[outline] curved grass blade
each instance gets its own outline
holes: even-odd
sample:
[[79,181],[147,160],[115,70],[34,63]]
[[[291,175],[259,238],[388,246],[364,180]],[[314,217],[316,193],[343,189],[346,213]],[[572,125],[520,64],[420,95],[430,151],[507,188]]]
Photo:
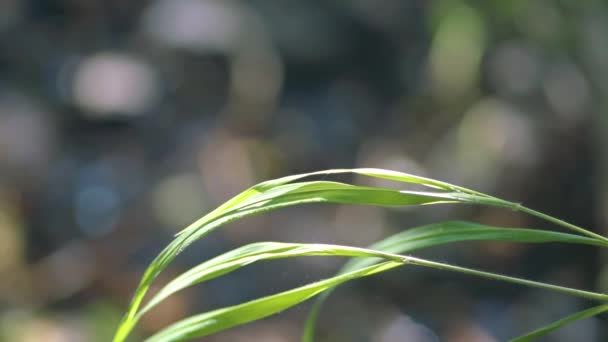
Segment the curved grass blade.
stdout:
[[[538,229],[498,227],[463,221],[448,221],[446,222],[436,223],[414,228],[401,232],[370,245],[369,249],[379,250],[390,253],[404,253],[429,247],[453,242],[486,240],[521,243],[547,243],[551,242],[558,243],[579,244],[595,246],[606,246],[603,242],[592,238],[578,235]],[[346,264],[342,270],[347,271],[368,265],[373,259],[353,259]]]
[[244,191],[223,204],[199,220],[195,222],[178,233],[178,235],[201,226],[205,222],[216,217],[230,209],[242,207],[245,200],[250,199],[261,193],[263,193],[275,188],[305,178],[315,176],[350,173],[357,174],[369,177],[390,180],[403,183],[422,185],[428,187],[445,191],[474,195],[503,202],[507,206],[517,205],[515,203],[507,202],[491,196],[469,189],[448,183],[424,177],[396,171],[373,168],[357,168],[355,169],[335,169],[320,171],[288,176],[262,182]]
[[540,337],[544,336],[566,325],[574,322],[580,320],[595,316],[604,312],[608,311],[608,304],[593,307],[576,313],[554,322],[536,330],[525,335],[510,340],[510,342],[528,342],[533,341]]
[[372,257],[401,262],[403,258],[397,255],[362,248],[327,244],[306,244],[271,242],[260,242],[247,245],[236,249],[213,258],[194,267],[175,278],[161,289],[137,314],[136,320],[167,297],[187,287],[213,279],[258,261],[307,256],[329,256],[352,257]]
[[[457,272],[534,287],[595,299],[604,300],[608,299],[607,295],[579,290],[490,273],[431,261],[413,257],[390,254],[345,246],[310,244],[278,244],[279,250],[285,247],[298,249],[302,248],[301,252],[292,253],[288,250],[283,250],[280,254],[288,253],[292,256],[317,255],[356,255],[388,258],[392,260],[379,263],[338,275],[321,281],[241,304],[193,316],[177,322],[162,330],[145,341],[149,342],[163,342],[182,341],[210,335],[240,325],[260,319],[282,311],[345,282],[391,269],[401,265],[409,264]],[[248,248],[255,254],[261,251],[254,248]],[[271,243],[267,246],[272,249],[275,243]],[[275,257],[269,256],[269,260]]]
[[509,208],[516,211],[521,211],[528,214],[553,223],[568,229],[593,238],[603,241],[608,246],[608,238],[575,225],[526,207],[521,204],[507,201],[476,191],[467,188],[436,180],[396,171],[373,168],[357,168],[355,169],[337,169],[307,173],[298,175],[289,176],[261,183],[249,189],[252,191],[262,192],[279,185],[285,184],[305,177],[346,173],[352,173],[374,178],[385,179],[405,183],[422,185],[430,188],[459,193],[465,195],[472,195],[476,198],[472,199],[480,204],[496,206]]
[[170,295],[187,287],[215,278],[257,261],[273,259],[306,256],[321,256],[366,257],[353,260],[357,261],[348,271],[371,265],[382,259],[401,260],[394,254],[377,251],[383,248],[391,252],[409,251],[426,247],[458,241],[475,240],[513,241],[534,243],[547,242],[559,242],[597,245],[598,241],[576,235],[539,230],[500,228],[471,223],[454,221],[411,229],[389,238],[369,249],[323,244],[306,244],[267,242],[250,244],[221,255],[202,263],[177,277],[164,287],[139,311],[134,319],[135,323],[144,314]]
[[347,281],[367,276],[403,265],[402,262],[389,261],[374,265],[317,282],[277,294],[241,304],[193,316],[172,324],[144,341],[149,342],[169,342],[182,341],[210,335],[229,328],[264,318],[282,311],[298,304],[320,293],[330,287],[338,285]]
[[152,262],[145,272],[136,290],[135,294],[114,338],[114,342],[123,342],[134,327],[134,318],[141,304],[144,297],[153,281],[181,251],[193,242],[201,238],[215,229],[229,222],[248,216],[254,215],[289,206],[308,203],[328,203],[385,206],[399,206],[429,204],[452,202],[474,203],[474,198],[459,198],[462,194],[454,193],[411,192],[380,188],[363,187],[334,182],[315,181],[290,184],[283,184],[272,187],[265,185],[261,187],[266,192],[261,192],[255,187],[237,196],[238,200],[231,200],[232,205],[224,207],[224,212],[216,210],[197,221],[200,226],[192,225],[183,233],[177,236]]
[[[204,236],[225,223],[247,216],[298,204],[311,203],[334,203],[379,205],[386,206],[442,203],[451,202],[479,204],[510,208],[514,210],[521,210],[600,240],[608,241],[605,237],[587,231],[581,228],[528,209],[519,205],[468,189],[443,182],[399,172],[376,169],[337,169],[284,177],[260,183],[244,191],[184,229],[178,235],[153,261],[144,274],[137,288],[129,308],[118,329],[113,342],[123,342],[134,326],[132,320],[151,284],[161,271],[185,248],[194,241]],[[444,191],[435,193],[411,192],[377,188],[358,187],[336,182],[308,182],[290,183],[309,176],[333,174],[354,173],[376,178],[388,179],[406,183],[417,184]]]
[[[508,228],[491,226],[461,221],[450,221],[423,226],[407,230],[391,236],[368,247],[370,249],[399,254],[443,244],[464,241],[487,240],[524,243],[542,243],[555,242],[603,246],[603,243],[594,239],[577,235],[534,229]],[[314,342],[315,325],[323,305],[334,289],[330,289],[319,296],[313,306],[306,322],[302,342]],[[371,258],[357,258],[349,261],[339,272],[347,272],[371,265],[382,260]]]
[[[264,192],[275,187],[296,181],[300,179],[313,176],[337,174],[352,173],[374,178],[385,179],[404,183],[421,185],[435,189],[460,193],[466,195],[473,195],[479,204],[484,204],[502,207],[511,208],[512,210],[521,211],[544,220],[551,222],[584,235],[604,241],[608,246],[608,238],[567,222],[523,206],[521,204],[507,201],[476,191],[467,188],[428,178],[396,171],[373,168],[358,168],[354,169],[335,169],[301,174],[283,177],[273,180],[266,181],[254,186],[227,202],[216,210],[221,211],[238,205],[243,199],[252,197],[259,193]],[[196,222],[181,232],[197,228]],[[215,211],[209,214],[216,214]]]
[[472,194],[490,198],[491,196],[465,188],[432,179],[395,171],[371,168],[360,168],[356,169],[334,169],[287,176],[262,182],[244,191],[223,204],[199,220],[180,231],[177,235],[195,229],[200,226],[205,222],[210,220],[233,208],[243,207],[242,202],[259,194],[275,188],[307,177],[336,174],[351,173],[358,174],[370,177],[391,180],[404,183],[423,185],[435,189]]

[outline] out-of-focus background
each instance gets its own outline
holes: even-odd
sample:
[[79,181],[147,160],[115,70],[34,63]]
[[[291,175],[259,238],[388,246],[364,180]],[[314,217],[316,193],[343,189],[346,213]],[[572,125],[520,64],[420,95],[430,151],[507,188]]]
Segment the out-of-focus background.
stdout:
[[[126,1],[116,0],[0,0],[0,341],[108,341],[145,267],[179,229],[243,189],[259,181],[292,173],[339,167],[381,167],[438,178],[516,201],[602,233],[608,233],[608,125],[606,114],[608,91],[608,5],[602,1],[325,0],[321,1],[273,0],[223,1],[187,0]],[[413,268],[398,270],[343,286],[329,302],[320,319],[319,341],[443,341],[480,342],[501,341],[591,305],[565,296],[446,273]],[[287,209],[229,225],[188,249],[160,279],[161,284],[189,266],[234,247],[258,240],[341,243],[365,246],[382,237],[413,226],[445,219],[464,219],[497,225],[554,228],[515,212],[463,206],[434,206],[405,210],[321,205]],[[608,291],[607,259],[594,249],[558,245],[536,246],[499,243],[467,243],[430,250],[420,254],[441,261],[597,291]],[[134,341],[188,314],[241,302],[321,278],[336,271],[343,259],[312,258],[259,264],[176,295],[144,318]],[[297,341],[309,305],[303,305],[271,318],[211,337],[205,341]],[[594,317],[561,330],[546,341],[606,341],[606,322]]]

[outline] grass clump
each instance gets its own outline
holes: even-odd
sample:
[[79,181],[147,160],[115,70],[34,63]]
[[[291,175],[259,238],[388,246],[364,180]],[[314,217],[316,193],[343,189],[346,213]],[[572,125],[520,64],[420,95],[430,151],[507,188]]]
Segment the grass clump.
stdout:
[[[286,291],[240,304],[195,315],[172,324],[145,340],[149,342],[184,341],[209,335],[275,314],[316,296],[317,300],[306,322],[302,342],[314,342],[315,324],[324,301],[337,286],[346,282],[403,266],[433,268],[553,291],[597,301],[598,306],[579,312],[515,339],[512,341],[531,341],[574,321],[597,315],[608,310],[608,295],[451,265],[404,255],[412,251],[455,242],[479,240],[524,243],[546,243],[553,242],[589,245],[593,247],[608,247],[608,238],[521,205],[462,187],[431,179],[389,170],[365,168],[330,170],[290,176],[264,182],[245,190],[178,233],[173,240],[152,262],[145,272],[114,337],[113,342],[124,342],[143,315],[169,296],[183,289],[226,274],[253,263],[272,259],[317,256],[353,257],[335,276]],[[520,211],[558,225],[571,231],[566,233],[534,229],[495,227],[468,222],[448,221],[410,229],[380,241],[367,248],[337,245],[267,242],[259,242],[241,247],[212,258],[176,277],[143,305],[143,299],[155,279],[184,248],[225,224],[244,217],[306,203],[331,203],[390,207],[455,203],[491,206]],[[349,173],[425,186],[429,191],[414,191],[362,186],[330,181],[305,181],[309,176]]]

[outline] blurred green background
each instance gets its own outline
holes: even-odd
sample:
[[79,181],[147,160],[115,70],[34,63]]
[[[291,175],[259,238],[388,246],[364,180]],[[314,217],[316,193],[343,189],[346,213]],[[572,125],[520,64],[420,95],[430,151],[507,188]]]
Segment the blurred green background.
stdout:
[[[259,181],[298,172],[340,167],[381,167],[433,177],[504,197],[604,234],[608,232],[608,125],[606,111],[608,92],[608,5],[605,1],[317,0],[206,1],[202,0],[0,0],[0,341],[108,341],[145,267],[178,230],[239,191]],[[438,341],[479,342],[502,341],[590,305],[578,299],[443,272],[413,269],[399,270],[344,286],[331,300],[320,318],[319,341]],[[161,283],[201,260],[249,242],[261,240],[339,243],[363,246],[399,230],[444,219],[464,219],[503,226],[551,228],[546,224],[511,211],[461,206],[437,206],[404,210],[319,205],[289,209],[231,224],[190,248],[161,279]],[[525,246],[502,243],[467,243],[431,250],[421,254],[441,261],[580,288],[608,291],[607,258],[592,248],[555,245]],[[342,259],[309,258],[263,263],[176,295],[143,319],[137,333],[142,337],[177,319],[202,310],[229,305],[313,281],[336,271]],[[297,341],[309,306],[303,305],[272,318],[210,337],[205,341]],[[608,341],[605,319],[595,318],[576,323],[550,336],[547,341]]]

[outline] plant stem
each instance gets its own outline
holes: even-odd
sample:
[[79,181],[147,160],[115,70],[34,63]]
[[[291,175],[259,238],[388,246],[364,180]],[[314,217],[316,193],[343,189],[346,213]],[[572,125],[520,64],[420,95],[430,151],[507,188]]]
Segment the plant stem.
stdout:
[[477,276],[496,280],[509,282],[531,287],[554,291],[589,299],[601,301],[608,301],[608,295],[604,294],[565,287],[513,277],[476,270],[463,267],[455,266],[446,264],[417,258],[409,256],[404,256],[403,258],[404,262],[411,264],[438,269],[452,271]]
[[590,231],[583,228],[551,216],[523,206],[519,206],[514,210],[518,210],[539,218],[556,224],[584,235],[600,240],[608,246],[608,238],[599,234]]

